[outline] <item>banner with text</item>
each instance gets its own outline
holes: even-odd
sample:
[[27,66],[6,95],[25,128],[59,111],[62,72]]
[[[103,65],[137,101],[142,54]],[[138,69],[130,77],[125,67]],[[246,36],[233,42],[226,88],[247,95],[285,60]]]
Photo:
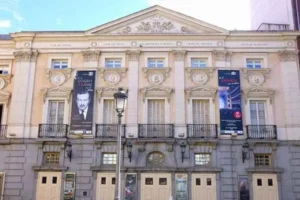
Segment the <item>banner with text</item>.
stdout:
[[77,71],[74,77],[72,106],[70,130],[71,134],[92,134],[93,122],[94,101],[95,85],[95,77],[96,71]]
[[241,105],[241,99],[240,78],[240,74],[238,70],[218,70],[218,81],[219,89],[218,87],[219,95],[220,120],[220,128],[221,134],[232,134],[234,133],[239,134],[243,134],[242,114]]

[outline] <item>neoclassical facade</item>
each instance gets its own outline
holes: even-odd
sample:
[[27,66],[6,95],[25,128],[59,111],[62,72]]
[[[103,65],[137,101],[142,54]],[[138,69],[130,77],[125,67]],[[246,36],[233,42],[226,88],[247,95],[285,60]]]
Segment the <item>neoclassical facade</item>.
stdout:
[[[122,120],[122,152],[121,169],[122,199],[131,200],[231,200],[235,199],[246,200],[295,200],[300,198],[300,88],[296,41],[299,32],[281,32],[229,31],[159,6],[154,6],[86,31],[19,32],[0,37],[0,111],[1,115],[0,150],[0,200],[56,200],[61,199],[110,200],[114,197],[116,157],[116,137],[118,133],[117,116],[112,95],[121,87],[127,91],[128,97],[127,107]],[[75,117],[76,106],[82,107],[81,120]],[[77,92],[84,87],[88,92]],[[88,122],[88,112],[93,112]]]

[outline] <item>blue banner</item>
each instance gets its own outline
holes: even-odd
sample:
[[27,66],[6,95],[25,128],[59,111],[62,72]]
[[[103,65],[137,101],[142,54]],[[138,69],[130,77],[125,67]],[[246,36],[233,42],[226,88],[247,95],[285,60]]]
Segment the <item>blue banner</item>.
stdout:
[[239,134],[243,134],[242,112],[241,105],[241,99],[240,78],[240,74],[238,70],[218,70],[218,81],[219,89],[218,87],[219,95],[220,118],[220,128],[221,134],[232,134],[234,133]]

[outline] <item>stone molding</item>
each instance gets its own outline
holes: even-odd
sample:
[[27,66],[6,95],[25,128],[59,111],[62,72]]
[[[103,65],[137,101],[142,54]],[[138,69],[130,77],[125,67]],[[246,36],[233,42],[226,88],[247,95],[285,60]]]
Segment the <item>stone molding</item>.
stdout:
[[98,61],[99,57],[101,53],[100,51],[96,50],[85,50],[87,51],[82,51],[83,59],[84,57],[84,62],[94,61]]
[[202,68],[198,68],[186,67],[186,71],[188,74],[188,78],[189,76],[190,80],[199,85],[204,85],[211,79],[216,68],[212,67]]
[[243,90],[243,92],[245,99],[245,103],[247,103],[248,98],[269,98],[271,103],[272,103],[272,102],[274,95],[275,91],[272,89],[265,88],[259,87],[252,87],[254,88],[250,88]]
[[216,88],[212,88],[200,86],[196,86],[198,87],[194,87],[185,89],[186,97],[187,101],[190,102],[190,98],[195,97],[208,97],[213,99],[214,102],[216,96],[217,90]]
[[101,78],[107,83],[111,85],[115,85],[122,81],[122,79],[126,76],[126,72],[128,68],[122,67],[120,68],[100,68],[100,70],[99,70]]
[[232,52],[226,51],[227,50],[223,51],[213,51],[212,53],[215,61],[229,61],[231,60]]
[[11,74],[0,74],[0,90],[4,89],[7,85],[11,83],[11,79],[13,75]]
[[11,96],[11,93],[7,91],[0,90],[0,102],[2,102],[8,104],[9,104]]
[[[113,86],[111,87],[102,87],[96,88],[96,92],[98,100],[100,101],[102,97],[108,97],[110,98],[114,96],[112,95],[118,91],[118,87]],[[123,86],[124,91],[127,91],[128,92],[127,88],[124,88]]]
[[283,50],[285,51],[280,51],[278,52],[279,58],[281,62],[294,61],[296,61],[298,56],[298,52],[297,51],[293,51]]
[[128,55],[128,60],[131,61],[138,61],[139,59],[139,58],[141,51],[128,51],[127,50],[126,55]]
[[173,53],[175,62],[176,61],[184,61],[186,53],[186,51],[182,51],[174,50]]
[[71,68],[65,69],[59,69],[47,68],[49,69],[45,69],[46,76],[53,85],[58,86],[63,85],[71,76],[72,70]]
[[256,86],[260,86],[265,82],[266,78],[268,78],[270,74],[271,70],[270,68],[252,69],[248,68],[244,68],[242,69],[244,77],[251,85]]
[[15,58],[16,62],[36,62],[38,55],[38,51],[36,50],[32,51],[17,51],[13,53],[13,54]]
[[148,97],[165,97],[169,100],[167,101],[170,102],[172,91],[173,93],[173,89],[171,88],[159,86],[150,86],[152,87],[147,87],[140,89],[140,93],[141,91],[143,102]]
[[170,67],[156,68],[143,67],[142,70],[144,74],[144,77],[148,80],[150,84],[159,85],[165,81],[169,76],[170,71],[171,69]]
[[42,89],[42,93],[44,102],[46,101],[46,98],[53,97],[59,97],[66,98],[68,101],[69,102],[71,97],[72,89],[73,88],[54,87],[56,88],[46,88]]

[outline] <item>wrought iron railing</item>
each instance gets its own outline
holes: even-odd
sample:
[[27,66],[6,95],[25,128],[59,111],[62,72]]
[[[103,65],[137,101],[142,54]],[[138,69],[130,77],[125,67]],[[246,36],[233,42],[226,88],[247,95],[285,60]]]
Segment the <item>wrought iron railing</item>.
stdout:
[[[96,124],[96,137],[99,138],[117,138],[118,134],[118,124]],[[125,137],[126,125],[121,125],[121,137]]]
[[277,139],[277,130],[276,125],[247,125],[246,128],[247,135],[248,139]]
[[66,124],[39,124],[38,137],[41,138],[62,138],[66,137],[68,132],[68,127],[70,127]]
[[0,138],[5,138],[7,133],[7,125],[0,125]]
[[188,124],[187,127],[188,137],[191,138],[217,138],[217,130],[218,132],[217,124]]
[[174,134],[174,125],[172,124],[139,124],[138,126],[139,130],[138,133],[140,138],[173,138]]

